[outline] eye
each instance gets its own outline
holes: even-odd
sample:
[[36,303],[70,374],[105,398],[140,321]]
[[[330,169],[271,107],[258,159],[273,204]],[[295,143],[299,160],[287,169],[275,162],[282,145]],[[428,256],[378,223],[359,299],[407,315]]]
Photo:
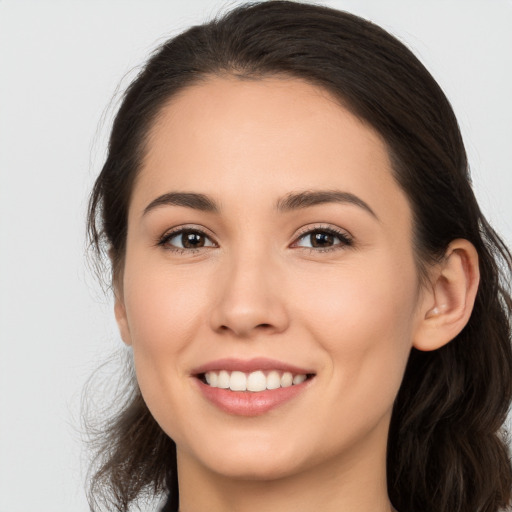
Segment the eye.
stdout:
[[351,237],[346,233],[329,228],[314,228],[316,229],[311,229],[302,234],[293,245],[293,247],[302,247],[317,250],[333,250],[347,246],[351,246],[353,243]]
[[173,250],[181,251],[198,249],[206,247],[216,247],[217,245],[202,231],[195,229],[179,229],[166,234],[162,238],[157,244]]

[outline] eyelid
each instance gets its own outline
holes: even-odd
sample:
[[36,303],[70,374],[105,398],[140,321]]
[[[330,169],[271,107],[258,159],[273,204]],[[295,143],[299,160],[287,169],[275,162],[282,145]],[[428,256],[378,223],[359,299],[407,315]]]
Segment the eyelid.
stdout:
[[193,248],[182,248],[174,246],[166,246],[167,242],[176,236],[184,232],[195,232],[204,236],[212,242],[214,247],[218,247],[218,244],[215,239],[215,236],[211,234],[209,230],[201,226],[193,224],[185,224],[176,226],[165,231],[163,235],[159,236],[156,242],[156,246],[161,246],[171,251],[184,252],[194,252],[203,249],[210,249],[212,246]]
[[[353,245],[353,237],[347,230],[328,224],[318,224],[309,225],[302,227],[294,236],[294,240],[288,247],[308,250],[312,252],[325,252],[342,249]],[[216,237],[207,229],[202,226],[193,224],[186,224],[173,227],[164,232],[156,241],[155,245],[163,247],[168,250],[182,253],[186,252],[190,253],[199,251],[205,249],[219,247],[218,243],[215,239]],[[209,239],[212,245],[194,248],[187,248],[165,245],[174,237],[184,232],[196,232]],[[329,247],[308,247],[297,245],[300,239],[315,232],[326,232],[338,238],[340,242]]]
[[[354,245],[353,237],[349,232],[339,227],[328,224],[315,224],[302,227],[294,237],[294,240],[289,247],[309,250],[313,252],[324,252],[341,249],[352,246]],[[306,236],[316,232],[325,232],[333,235],[339,239],[341,243],[336,244],[330,247],[317,247],[319,248],[311,247],[306,247],[297,245],[298,241]]]

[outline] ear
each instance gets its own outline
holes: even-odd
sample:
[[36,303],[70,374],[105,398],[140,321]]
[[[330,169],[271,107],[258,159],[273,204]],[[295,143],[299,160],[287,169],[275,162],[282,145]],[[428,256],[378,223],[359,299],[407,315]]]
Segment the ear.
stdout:
[[122,339],[126,345],[131,345],[131,336],[128,322],[127,317],[126,310],[123,298],[122,298],[116,290],[115,295],[114,311],[116,320],[120,333]]
[[114,269],[113,283],[114,297],[114,311],[116,320],[120,333],[121,337],[125,344],[130,345],[132,344],[124,299],[122,280],[122,272],[116,271],[116,266],[113,261],[112,256],[109,251],[109,256],[112,262],[112,265]]
[[443,260],[434,268],[430,287],[423,292],[424,296],[421,307],[419,323],[415,332],[413,345],[417,350],[428,351],[435,350],[447,344],[459,334],[467,323],[472,312],[479,282],[479,275],[478,254],[474,246],[468,241],[464,239],[455,239],[448,247]]

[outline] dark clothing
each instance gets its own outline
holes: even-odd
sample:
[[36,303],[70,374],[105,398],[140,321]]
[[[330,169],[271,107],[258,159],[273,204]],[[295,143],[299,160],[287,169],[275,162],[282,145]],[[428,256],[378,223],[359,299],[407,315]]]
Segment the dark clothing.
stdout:
[[161,512],[178,512],[179,504],[178,500],[173,498],[172,496],[169,496],[164,506],[160,511]]

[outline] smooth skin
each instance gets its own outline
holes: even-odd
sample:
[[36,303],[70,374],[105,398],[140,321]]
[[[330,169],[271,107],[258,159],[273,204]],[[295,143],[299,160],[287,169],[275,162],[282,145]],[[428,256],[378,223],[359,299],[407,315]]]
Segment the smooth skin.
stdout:
[[[360,121],[323,90],[298,79],[270,78],[252,81],[216,76],[184,90],[165,106],[151,132],[143,165],[135,184],[129,211],[126,257],[122,271],[116,277],[116,315],[123,340],[132,346],[138,382],[148,407],[164,431],[177,443],[181,512],[271,511],[388,512],[392,509],[386,490],[385,450],[392,406],[400,385],[410,349],[434,350],[449,342],[464,327],[470,315],[478,284],[478,257],[472,245],[463,239],[451,242],[443,262],[429,269],[429,284],[421,286],[412,241],[412,215],[408,200],[393,176],[385,144],[375,131]],[[246,359],[266,357],[314,370],[315,376],[301,395],[262,415],[246,418],[221,411],[200,394],[192,369],[225,356]],[[208,209],[196,202],[178,205],[161,197],[174,192],[207,195]],[[285,201],[292,195],[319,191],[342,192],[298,205]],[[191,236],[197,248],[187,243]]]

